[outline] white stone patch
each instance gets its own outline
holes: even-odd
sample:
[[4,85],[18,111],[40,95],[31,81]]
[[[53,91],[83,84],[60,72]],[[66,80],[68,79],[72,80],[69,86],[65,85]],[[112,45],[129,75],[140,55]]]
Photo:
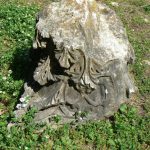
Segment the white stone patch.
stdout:
[[20,98],[20,100],[19,98],[20,102],[25,102],[25,98]]
[[132,88],[130,88],[129,91],[129,93],[134,93],[136,91]]
[[144,21],[147,23],[149,23],[149,20],[146,18],[144,18]]
[[17,104],[16,108],[19,109],[23,108],[22,107],[22,105],[21,104]]
[[80,6],[82,4],[84,0],[76,0],[76,1]]
[[120,5],[116,2],[111,2],[111,5],[115,7],[118,7]]
[[84,7],[84,15],[81,19],[81,20],[82,25],[86,25],[85,24],[88,19],[89,15],[89,10],[87,4],[85,4]]
[[95,88],[95,84],[91,81],[90,77],[86,74],[84,74],[83,77],[83,79],[81,79],[81,84],[86,85],[90,85],[91,88]]
[[148,65],[150,65],[150,61],[148,60],[144,60],[143,62]]
[[107,50],[105,51],[108,57],[108,59],[112,59],[112,58],[114,54],[115,58],[117,58],[123,60],[124,60],[127,55],[128,51],[128,47],[127,43],[120,38],[120,39],[116,37],[113,33],[109,28],[108,22],[107,21],[105,17],[103,16],[101,16],[101,22],[103,22],[103,24],[101,26],[101,31],[99,31],[100,43],[99,42],[100,47],[103,47],[103,49]]
[[88,0],[89,4],[93,4],[94,0]]
[[22,106],[20,107],[24,108],[28,105],[24,103],[20,105]]
[[108,90],[106,88],[105,90],[105,94],[107,95],[108,94]]
[[114,77],[118,76],[114,73],[114,75],[113,73]]
[[12,74],[12,70],[9,70],[8,73],[11,74]]
[[92,15],[95,21],[96,19],[97,21],[97,16],[95,12],[93,12]]

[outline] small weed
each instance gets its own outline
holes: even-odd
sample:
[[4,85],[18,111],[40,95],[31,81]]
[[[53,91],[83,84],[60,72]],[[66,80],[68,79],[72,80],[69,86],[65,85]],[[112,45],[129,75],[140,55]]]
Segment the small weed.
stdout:
[[61,116],[57,115],[52,117],[52,121],[56,122],[54,123],[59,123],[61,120]]
[[150,5],[146,5],[142,8],[144,8],[145,12],[150,12]]

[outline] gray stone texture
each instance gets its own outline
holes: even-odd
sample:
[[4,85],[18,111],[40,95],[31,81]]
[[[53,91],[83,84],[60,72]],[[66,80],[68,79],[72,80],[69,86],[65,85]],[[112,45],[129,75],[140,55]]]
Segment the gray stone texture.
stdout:
[[25,90],[21,98],[22,101],[19,106],[20,106],[16,111],[16,115],[20,116],[26,112],[29,108],[34,106],[38,109],[38,113],[36,113],[35,121],[39,122],[44,121],[51,122],[53,116],[59,115],[62,116],[62,122],[69,122],[74,120],[78,121],[85,120],[92,120],[99,119],[110,116],[117,110],[120,105],[128,100],[130,94],[135,91],[135,88],[128,72],[128,65],[134,61],[134,52],[129,42],[124,28],[120,20],[117,16],[114,11],[104,4],[100,2],[96,2],[95,0],[60,0],[62,1],[52,3],[44,8],[39,14],[37,18],[35,42],[33,44],[34,51],[33,55],[37,55],[36,52],[39,51],[39,61],[37,61],[37,66],[34,72],[32,84],[26,83],[24,88]]

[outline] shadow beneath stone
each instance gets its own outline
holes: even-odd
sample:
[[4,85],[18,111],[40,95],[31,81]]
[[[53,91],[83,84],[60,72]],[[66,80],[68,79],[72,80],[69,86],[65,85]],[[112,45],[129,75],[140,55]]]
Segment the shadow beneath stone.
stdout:
[[30,80],[31,76],[32,77],[34,70],[36,66],[36,64],[34,64],[30,56],[30,52],[32,49],[33,48],[25,49],[17,48],[14,53],[13,56],[13,61],[10,67],[11,70],[12,68],[12,76],[14,80],[21,80],[25,81]]
[[[12,70],[12,74],[11,75],[14,81],[18,81],[21,80],[25,83],[26,83],[31,86],[33,86],[32,85],[34,81],[33,76],[35,69],[37,66],[38,65],[37,62],[39,62],[40,58],[41,50],[36,50],[36,51],[31,47],[25,46],[27,47],[17,47],[14,52],[13,55],[12,64],[11,62],[10,69]],[[18,99],[15,103],[15,107],[17,104],[19,99],[24,92],[24,86],[22,86],[21,88],[20,86],[19,96],[16,98]],[[35,82],[34,85],[34,87],[35,91],[39,89],[40,85],[39,84]],[[15,108],[14,109],[15,111]]]

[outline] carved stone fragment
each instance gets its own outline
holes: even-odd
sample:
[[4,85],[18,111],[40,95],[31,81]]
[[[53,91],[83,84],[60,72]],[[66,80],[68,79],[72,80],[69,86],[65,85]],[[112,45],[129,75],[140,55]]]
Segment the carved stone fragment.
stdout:
[[[130,93],[134,92],[134,86],[130,78],[128,71],[128,64],[132,63],[134,59],[134,52],[128,40],[125,29],[113,10],[101,2],[97,2],[94,0],[62,0],[58,2],[53,2],[42,11],[39,14],[37,18],[35,42],[33,44],[34,51],[32,55],[36,56],[38,51],[38,55],[37,66],[34,72],[32,83],[26,83],[24,93],[21,98],[21,105],[20,109],[16,110],[16,115],[19,116],[27,112],[28,108],[35,106],[38,110],[35,119],[36,122],[45,121],[50,122],[54,116],[58,115],[62,116],[62,122],[69,122],[73,120],[91,120],[98,119],[112,115],[117,109],[121,103],[126,102],[129,97]],[[86,112],[86,115],[80,115]]]

